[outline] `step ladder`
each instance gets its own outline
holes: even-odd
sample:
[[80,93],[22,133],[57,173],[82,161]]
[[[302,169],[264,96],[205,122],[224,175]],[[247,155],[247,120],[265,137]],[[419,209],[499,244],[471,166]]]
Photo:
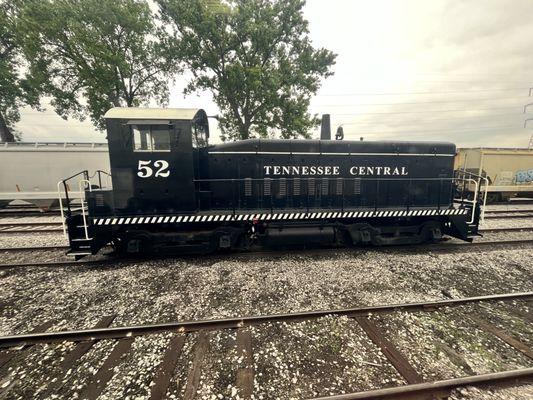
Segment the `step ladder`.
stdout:
[[81,206],[75,209],[73,208],[70,215],[67,220],[67,225],[69,233],[70,250],[66,254],[72,256],[77,260],[93,253],[93,241],[91,229],[88,223],[87,212],[87,204],[83,199]]

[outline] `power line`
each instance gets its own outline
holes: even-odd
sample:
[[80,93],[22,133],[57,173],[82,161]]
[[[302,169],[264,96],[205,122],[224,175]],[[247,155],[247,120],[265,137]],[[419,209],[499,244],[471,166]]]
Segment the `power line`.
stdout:
[[522,87],[520,88],[512,88],[490,89],[469,90],[453,91],[443,91],[441,92],[437,91],[415,92],[380,92],[376,93],[368,92],[367,93],[361,92],[354,93],[326,94],[319,94],[315,97],[330,97],[353,96],[378,96],[401,95],[424,95],[447,94],[457,94],[466,93],[485,92],[504,91],[508,91],[529,90],[531,87]]
[[415,133],[419,133],[438,132],[436,133],[445,132],[462,132],[473,131],[478,132],[494,130],[509,129],[523,129],[523,127],[509,126],[504,126],[500,127],[486,127],[463,129],[447,129],[425,130],[419,130],[397,131],[386,131],[366,132],[362,131],[358,133],[352,133],[355,134],[373,134],[392,133],[396,134],[397,133],[403,133],[408,134]]
[[[490,114],[467,116],[459,117],[455,117],[433,118],[424,118],[423,121],[440,121],[457,120],[483,118],[493,117],[504,116],[524,116],[524,114],[522,113],[505,113],[501,114]],[[353,124],[356,122],[345,122],[347,123],[342,123],[345,124]],[[341,115],[339,114],[332,114],[333,116],[337,115]],[[367,114],[363,114],[360,116],[364,116]]]
[[[411,114],[430,113],[453,112],[461,112],[484,111],[499,110],[512,109],[516,109],[516,107],[497,107],[493,108],[468,109],[460,109],[438,110],[411,111],[389,112],[364,112],[364,111],[357,113],[330,113],[331,115],[344,116],[374,115],[379,115],[402,114]],[[521,113],[521,115],[528,115],[527,113],[525,114]]]
[[396,105],[408,105],[431,104],[456,103],[478,102],[489,101],[513,100],[517,100],[519,99],[523,101],[528,98],[526,95],[522,97],[491,98],[466,99],[454,100],[425,101],[421,102],[407,102],[385,103],[366,103],[344,104],[333,104],[315,105],[318,107],[344,107],[367,106]]

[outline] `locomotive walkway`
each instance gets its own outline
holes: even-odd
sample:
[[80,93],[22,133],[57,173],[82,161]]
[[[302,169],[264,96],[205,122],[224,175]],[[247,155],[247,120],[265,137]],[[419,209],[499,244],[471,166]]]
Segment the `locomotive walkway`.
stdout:
[[136,337],[165,332],[173,333],[160,363],[156,369],[150,396],[152,400],[164,398],[178,365],[186,363],[182,350],[187,342],[193,346],[193,360],[188,370],[183,399],[194,399],[199,387],[204,359],[209,351],[210,332],[230,329],[237,330],[236,347],[243,360],[237,368],[235,383],[241,398],[249,399],[253,393],[255,372],[253,354],[254,350],[252,334],[248,327],[269,323],[291,323],[313,320],[328,316],[349,318],[355,322],[382,353],[391,365],[405,379],[406,385],[325,397],[320,399],[364,399],[413,398],[420,395],[444,395],[461,386],[490,384],[492,387],[531,381],[533,377],[533,368],[524,368],[479,375],[462,376],[447,380],[427,381],[375,322],[373,316],[400,312],[429,313],[439,310],[462,306],[475,307],[475,312],[463,310],[465,320],[474,327],[496,338],[527,358],[533,359],[533,350],[512,332],[498,328],[483,316],[488,304],[496,302],[511,307],[508,311],[530,322],[532,316],[517,308],[517,302],[531,301],[533,292],[522,292],[414,303],[396,304],[284,314],[167,323],[118,327],[110,327],[115,316],[104,316],[93,329],[69,331],[48,331],[53,325],[52,321],[46,322],[27,334],[0,337],[0,368],[0,379],[12,360],[24,358],[33,346],[65,342],[75,342],[76,346],[69,348],[61,359],[48,361],[54,364],[54,371],[61,378],[52,380],[47,390],[52,393],[63,385],[62,381],[69,378],[67,371],[78,368],[79,360],[99,341],[112,341],[114,345],[96,373],[82,389],[81,398],[96,399],[104,390],[114,374],[114,368],[120,364],[122,356],[130,352]]

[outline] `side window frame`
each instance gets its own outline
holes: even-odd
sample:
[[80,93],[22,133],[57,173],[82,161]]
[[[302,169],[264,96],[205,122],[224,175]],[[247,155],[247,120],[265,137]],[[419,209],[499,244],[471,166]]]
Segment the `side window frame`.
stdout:
[[[132,148],[134,153],[146,153],[171,152],[172,142],[173,125],[167,124],[154,124],[150,125],[144,124],[130,124],[130,135],[132,144]],[[153,127],[159,127],[162,126],[167,126],[166,132],[168,137],[168,149],[154,149],[154,138]],[[147,131],[146,137],[147,149],[137,148],[137,144],[139,143],[136,138],[136,132],[142,134],[143,130],[145,132]],[[148,129],[140,129],[143,127],[148,127]]]

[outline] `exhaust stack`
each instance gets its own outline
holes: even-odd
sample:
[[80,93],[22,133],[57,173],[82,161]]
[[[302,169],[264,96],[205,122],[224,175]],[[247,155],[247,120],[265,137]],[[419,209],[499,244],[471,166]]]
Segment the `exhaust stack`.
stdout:
[[331,131],[330,114],[324,114],[322,115],[321,126],[321,132],[320,139],[323,140],[331,140]]

